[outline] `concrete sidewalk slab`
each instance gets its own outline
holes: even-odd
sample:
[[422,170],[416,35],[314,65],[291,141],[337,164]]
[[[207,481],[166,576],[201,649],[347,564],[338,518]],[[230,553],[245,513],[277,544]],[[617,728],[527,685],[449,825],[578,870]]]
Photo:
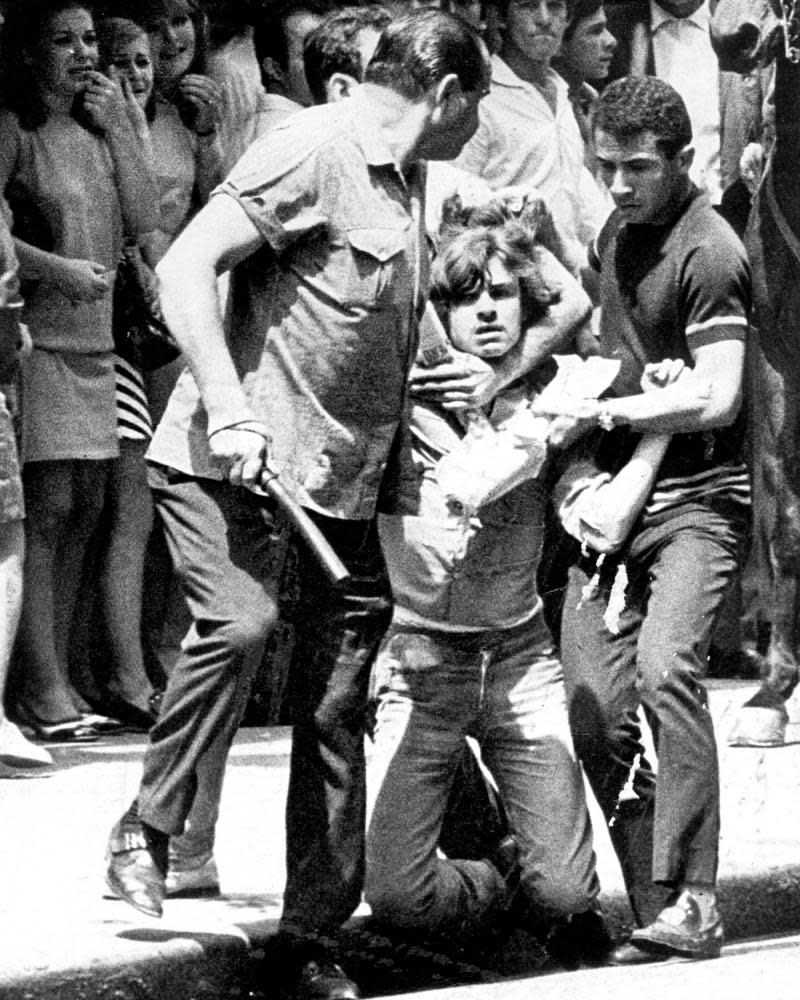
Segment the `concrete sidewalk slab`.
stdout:
[[[108,830],[137,791],[144,737],[124,736],[85,747],[54,747],[55,770],[47,776],[29,780],[0,781],[0,999],[5,1000],[90,1000],[203,1000],[239,996],[251,968],[251,955],[275,929],[284,877],[284,806],[288,775],[289,732],[285,729],[244,729],[238,734],[227,774],[217,841],[217,856],[224,896],[220,899],[168,900],[162,921],[148,919],[117,900],[104,898],[103,858]],[[739,707],[756,685],[719,681],[711,685],[711,703],[720,742],[723,823],[720,862],[720,900],[729,940],[800,930],[800,724],[790,727],[790,744],[779,749],[728,748],[724,741]],[[618,925],[630,921],[620,874],[597,811],[593,812],[604,903]],[[403,992],[403,981],[390,992]]]

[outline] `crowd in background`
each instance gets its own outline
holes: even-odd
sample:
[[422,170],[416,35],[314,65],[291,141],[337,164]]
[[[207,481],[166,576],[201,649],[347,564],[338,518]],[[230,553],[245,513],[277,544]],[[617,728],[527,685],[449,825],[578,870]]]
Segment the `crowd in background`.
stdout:
[[[32,247],[21,254],[26,321],[33,345],[7,393],[26,471],[27,547],[23,565],[19,501],[9,507],[9,550],[3,565],[10,576],[3,656],[11,664],[16,606],[24,591],[8,708],[11,716],[43,740],[91,740],[125,726],[146,727],[152,722],[171,652],[185,623],[178,598],[169,588],[167,559],[154,527],[143,459],[147,444],[181,367],[180,359],[145,373],[111,351],[111,278],[125,243],[151,269],[182,226],[255,138],[297,108],[329,99],[327,91],[310,91],[303,65],[303,41],[329,11],[351,5],[323,0],[238,3],[153,2],[92,5],[83,59],[95,82],[108,73],[115,90],[102,113],[126,118],[119,141],[76,115],[49,123],[41,95],[42,65],[39,31],[47,6],[31,6],[25,17],[9,3],[12,34],[6,29],[2,69],[4,86],[3,177],[15,235]],[[602,81],[641,68],[653,72],[652,54],[628,51],[644,4],[583,0],[575,4],[553,63],[559,74],[552,95],[554,115],[530,121],[528,107],[507,85],[497,87],[516,119],[501,137],[480,134],[456,164],[496,189],[519,183],[535,186],[556,218],[567,261],[580,270],[582,252],[607,214],[611,203],[595,180],[588,117]],[[689,20],[693,50],[670,72],[703,125],[695,177],[715,202],[731,205],[727,217],[741,233],[749,199],[738,161],[749,141],[761,137],[764,82],[724,73],[720,112],[715,57],[690,3],[655,6]],[[502,44],[498,4],[451,3],[454,12],[480,28],[493,52]],[[116,140],[132,147],[117,159],[130,164],[130,193],[103,161]],[[386,17],[407,3],[366,6],[374,40]],[[729,658],[738,656],[738,629],[720,635],[720,647]],[[427,205],[435,228],[439,190]],[[119,218],[129,208],[150,220]],[[29,122],[44,130],[40,139],[23,127]],[[21,136],[25,140],[24,159],[15,156]],[[697,85],[700,69],[709,79]]]
[[[394,17],[420,7],[444,8],[480,32],[491,58],[491,78],[475,133],[459,154],[428,164],[425,226],[435,261],[439,312],[429,308],[422,319],[416,398],[425,400],[425,371],[441,360],[440,320],[459,280],[446,270],[459,254],[480,253],[458,234],[475,207],[501,196],[535,227],[542,285],[528,295],[554,322],[553,349],[598,354],[599,315],[584,303],[599,301],[595,242],[613,208],[608,171],[597,159],[591,116],[607,81],[646,74],[664,79],[682,96],[691,121],[694,153],[688,175],[721,217],[741,236],[771,128],[770,75],[721,73],[709,40],[709,0],[440,0],[433,2],[338,3],[329,0],[1,0],[5,20],[0,37],[0,181],[4,196],[0,241],[0,382],[0,768],[0,777],[51,765],[47,744],[90,743],[119,732],[150,729],[189,620],[154,507],[145,455],[171,395],[185,391],[184,362],[173,345],[156,358],[155,347],[130,347],[131,288],[158,318],[155,266],[253,142],[303,107],[346,100],[358,86],[380,35]],[[523,516],[512,546],[527,557],[530,578],[494,595],[488,573],[480,604],[464,609],[465,620],[497,629],[523,617],[525,594],[544,592],[547,621],[558,640],[564,589],[569,593],[564,537],[551,516],[544,550]],[[281,698],[310,607],[295,598],[303,587],[304,559],[295,553],[282,576],[281,603],[287,621],[274,631],[255,679],[251,707],[260,721],[290,721]],[[579,780],[559,786],[563,820],[574,836],[567,873],[544,894],[555,912],[596,914],[596,875]],[[374,910],[418,920],[419,899],[398,898],[393,812],[385,806],[373,836],[366,888]],[[452,380],[438,426],[422,426],[426,449],[464,398],[483,401],[518,375],[505,358],[513,344],[485,353],[458,342],[449,328],[454,347],[489,362]],[[171,866],[214,884],[213,837],[225,753],[201,795],[204,812],[171,847]],[[742,583],[734,584],[717,628],[711,654],[736,665],[743,663]],[[422,586],[398,555],[389,565],[393,588],[414,608]],[[395,622],[390,657],[410,662],[421,651],[400,646]],[[487,898],[505,881],[510,862],[497,857]],[[525,237],[506,233],[499,255],[512,261]],[[470,219],[485,235],[509,224],[490,215]],[[536,662],[561,669],[540,635]],[[385,524],[381,538],[387,553],[398,543]],[[441,906],[466,919],[453,893]],[[566,620],[566,643],[585,625]],[[548,283],[562,287],[561,301],[546,298]],[[663,898],[642,916],[642,924],[657,917]],[[389,800],[414,796],[413,788],[397,788]],[[732,472],[723,487],[734,495],[740,486]],[[709,912],[701,887],[696,894],[705,920]],[[562,829],[552,842],[559,851],[568,835]],[[229,276],[221,274],[218,283],[224,301]],[[590,776],[596,795],[607,778]],[[644,760],[637,779],[652,780]],[[490,252],[477,272],[490,274]],[[538,493],[524,503],[545,506]],[[618,788],[605,810],[614,814]],[[660,372],[665,384],[680,373]]]

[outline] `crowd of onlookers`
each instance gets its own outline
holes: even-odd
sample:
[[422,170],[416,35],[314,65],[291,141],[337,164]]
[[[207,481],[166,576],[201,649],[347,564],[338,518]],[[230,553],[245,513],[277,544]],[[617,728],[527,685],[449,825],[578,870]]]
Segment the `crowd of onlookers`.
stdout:
[[[710,645],[739,654],[741,589],[736,583],[749,489],[738,453],[740,377],[716,378],[737,368],[748,305],[746,266],[727,227],[718,230],[716,263],[683,245],[726,221],[741,236],[770,127],[769,75],[721,73],[709,39],[709,0],[513,0],[359,3],[318,0],[1,0],[0,180],[4,196],[0,245],[0,659],[0,777],[51,764],[47,743],[91,743],[108,734],[156,725],[168,676],[191,622],[155,510],[146,453],[169,401],[191,400],[192,377],[160,318],[155,268],[219,185],[242,200],[268,242],[311,195],[299,188],[274,217],[246,187],[252,143],[305,107],[349,100],[358,90],[382,32],[399,16],[428,6],[446,10],[479,33],[488,76],[468,119],[455,117],[451,156],[439,135],[425,175],[424,256],[431,254],[430,301],[422,314],[410,425],[419,496],[416,515],[378,521],[396,609],[372,678],[378,704],[365,890],[375,915],[406,927],[464,928],[503,907],[521,883],[526,921],[577,961],[599,961],[607,950],[579,758],[617,838],[639,831],[618,848],[642,937],[629,960],[672,948],[675,925],[689,954],[718,955],[723,936],[713,894],[718,813],[713,730],[685,705],[699,690]],[[437,860],[452,779],[495,800],[462,737],[477,734],[513,833],[465,860],[461,842],[448,869]],[[260,668],[272,678],[271,719],[282,718],[281,691],[315,636],[305,550],[286,561],[279,604],[297,628],[275,629]],[[215,885],[214,828],[227,746],[206,754],[186,837],[170,840],[170,873],[194,889]],[[615,361],[579,413],[560,413],[552,387],[570,385],[564,362],[551,386],[554,352]],[[659,779],[643,755],[633,688],[603,689],[592,671],[637,669],[659,752]],[[348,229],[353,251],[380,261],[388,284],[405,239],[387,222],[384,234]],[[566,470],[551,468],[551,450],[568,449],[582,420],[608,436]],[[656,164],[663,191],[703,205],[678,224],[644,177]],[[608,80],[659,78],[673,88],[615,90]],[[354,297],[384,294],[362,272],[346,275]],[[260,308],[229,296],[229,317],[249,323]],[[605,227],[615,205],[629,222],[624,241]],[[633,767],[640,811],[618,799]],[[639,263],[628,284],[609,285],[610,268]],[[207,436],[243,429],[263,432],[256,421],[235,419]],[[566,702],[554,637],[569,662]],[[650,323],[664,340],[655,354],[642,331]],[[702,588],[684,582],[685,567],[700,565]],[[702,392],[686,380],[689,367],[710,380]],[[311,185],[319,198],[338,180],[326,176]],[[657,231],[670,271],[652,258]],[[654,837],[638,864],[629,846]],[[219,266],[220,302],[233,279]],[[419,775],[441,771],[442,779],[420,788]],[[145,912],[161,909],[145,883]],[[266,275],[282,261],[256,255]],[[413,291],[426,284],[418,253]],[[409,837],[396,837],[401,802]],[[721,614],[723,590],[740,596]],[[268,315],[290,306],[276,294]],[[435,108],[457,101],[437,91]],[[670,728],[681,711],[692,721]]]
[[[6,357],[7,399],[20,447],[27,514],[24,559],[21,523],[22,497],[10,484],[3,566],[8,588],[3,663],[11,662],[17,614],[21,614],[8,700],[9,714],[40,739],[89,741],[123,726],[147,727],[154,718],[169,650],[185,623],[178,598],[168,585],[168,560],[154,527],[144,461],[147,444],[181,367],[180,360],[146,372],[112,352],[112,276],[124,247],[151,269],[179,230],[256,137],[299,107],[347,96],[389,16],[410,4],[348,4],[316,0],[266,3],[124,2],[63,7],[83,11],[77,69],[67,64],[71,41],[45,39],[46,16],[60,4],[8,4],[3,57],[3,180],[20,258],[28,335],[20,374]],[[566,264],[585,276],[585,249],[611,208],[608,195],[597,181],[588,122],[597,85],[631,71],[657,72],[683,90],[695,125],[695,178],[740,232],[749,197],[738,164],[747,140],[761,134],[763,82],[719,73],[707,34],[708,4],[601,2],[582,0],[534,16],[556,18],[564,7],[564,24],[539,46],[543,58],[528,63],[522,38],[509,32],[503,3],[445,3],[484,33],[490,51],[501,51],[480,131],[455,164],[495,190],[518,184],[536,188],[556,222]],[[311,80],[303,68],[303,43],[330,11],[355,5],[364,8],[353,25],[343,22],[344,38],[356,38],[361,64],[334,73],[338,44],[319,37],[306,54]],[[459,179],[434,164],[428,208],[430,228],[436,227],[443,192],[457,190]],[[72,107],[70,74],[86,76],[87,108]],[[659,29],[648,49],[637,29],[649,11]],[[60,83],[67,113],[55,117],[49,92]],[[511,5],[529,14],[548,4]],[[46,752],[26,751],[41,762]],[[63,54],[57,66],[49,49]]]

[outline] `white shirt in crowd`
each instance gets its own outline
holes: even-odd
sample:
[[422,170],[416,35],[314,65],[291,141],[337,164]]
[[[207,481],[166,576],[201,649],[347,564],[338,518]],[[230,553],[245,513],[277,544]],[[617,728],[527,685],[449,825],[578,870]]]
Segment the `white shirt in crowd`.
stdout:
[[457,166],[482,178],[494,190],[507,186],[524,184],[534,186],[544,199],[567,245],[581,256],[583,248],[594,238],[608,215],[608,205],[584,162],[584,145],[568,94],[567,84],[553,71],[552,76],[557,95],[555,112],[536,87],[518,77],[496,54],[492,60],[492,79],[490,92],[480,104],[480,126],[455,162]]
[[675,88],[686,104],[693,127],[695,155],[690,175],[693,181],[708,194],[712,204],[719,204],[722,194],[720,171],[720,128],[719,73],[717,60],[710,43],[709,31],[710,21],[709,0],[688,17],[675,18],[654,1],[650,0],[650,26],[655,74]]

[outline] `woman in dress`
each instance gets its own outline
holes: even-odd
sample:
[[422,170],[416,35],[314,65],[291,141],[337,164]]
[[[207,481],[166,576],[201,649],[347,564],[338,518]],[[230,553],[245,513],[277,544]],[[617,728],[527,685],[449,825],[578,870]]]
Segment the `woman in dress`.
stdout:
[[124,235],[152,231],[156,226],[157,200],[154,181],[138,133],[143,115],[128,86],[97,71],[97,43],[91,7],[73,0],[29,0],[11,9],[3,33],[3,109],[0,113],[0,181],[15,217],[14,236],[33,347],[22,373],[22,453],[26,519],[25,597],[20,632],[23,663],[17,688],[17,712],[42,740],[94,740],[98,731],[81,712],[82,701],[68,677],[68,647],[87,546],[102,510],[111,462],[119,453],[116,430],[111,309],[114,279]]

